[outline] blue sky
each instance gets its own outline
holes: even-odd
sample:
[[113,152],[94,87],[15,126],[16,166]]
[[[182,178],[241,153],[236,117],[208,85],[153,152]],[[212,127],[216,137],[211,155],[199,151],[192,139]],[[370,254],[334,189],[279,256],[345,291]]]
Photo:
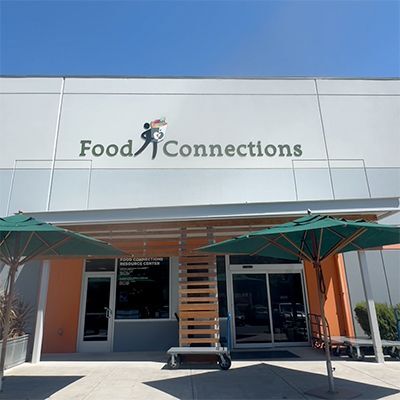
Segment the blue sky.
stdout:
[[132,1],[56,0],[42,1],[0,0],[1,11],[0,44],[0,75],[84,75],[151,76],[214,76],[237,77],[301,76],[376,77],[400,77],[400,1],[382,0],[303,1],[299,0],[285,1],[228,1]]

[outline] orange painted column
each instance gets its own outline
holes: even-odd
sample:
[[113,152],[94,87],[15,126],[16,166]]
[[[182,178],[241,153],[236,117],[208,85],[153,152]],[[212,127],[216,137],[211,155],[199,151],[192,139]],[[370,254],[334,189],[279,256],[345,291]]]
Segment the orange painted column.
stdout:
[[83,269],[83,260],[79,259],[65,259],[51,262],[48,292],[44,326],[43,348],[42,353],[61,353],[76,352],[81,290]]
[[338,274],[340,295],[343,307],[343,316],[344,332],[344,336],[355,337],[355,333],[351,307],[349,289],[348,290],[347,280],[343,255],[341,254],[334,257],[336,262]]
[[[354,329],[352,319],[348,292],[347,283],[344,271],[343,259],[338,260],[337,255],[329,258],[322,263],[322,268],[326,289],[325,313],[330,329],[331,336],[354,336]],[[320,315],[317,280],[314,268],[311,263],[305,262],[304,267],[307,286],[307,291],[309,302],[310,313]]]

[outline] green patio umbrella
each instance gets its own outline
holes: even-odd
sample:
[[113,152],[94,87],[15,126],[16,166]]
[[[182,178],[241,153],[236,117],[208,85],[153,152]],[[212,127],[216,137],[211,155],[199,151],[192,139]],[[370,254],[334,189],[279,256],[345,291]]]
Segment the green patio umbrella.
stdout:
[[3,330],[2,335],[3,341],[0,362],[0,391],[4,372],[4,367],[6,352],[7,339],[9,331],[11,304],[14,288],[15,278],[18,267],[35,258],[47,258],[75,256],[89,257],[90,256],[114,257],[126,255],[125,253],[104,242],[40,221],[20,213],[11,217],[0,218],[0,261],[9,266],[8,281],[6,287],[6,303]]
[[330,256],[343,252],[363,250],[380,246],[400,243],[400,228],[361,220],[348,220],[335,218],[331,216],[313,215],[308,215],[290,222],[268,228],[219,243],[202,247],[199,251],[220,254],[236,254],[265,256],[289,260],[307,261],[313,264],[317,278],[321,316],[323,327],[325,346],[327,370],[329,382],[329,393],[335,393],[333,374],[330,356],[326,322],[324,310],[324,303],[325,287],[321,263]]

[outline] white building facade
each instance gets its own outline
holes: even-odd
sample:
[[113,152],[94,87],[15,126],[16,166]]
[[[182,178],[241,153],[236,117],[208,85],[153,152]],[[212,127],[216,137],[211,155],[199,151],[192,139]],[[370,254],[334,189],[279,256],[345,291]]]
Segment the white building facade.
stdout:
[[[111,228],[97,236],[109,240],[115,224],[151,224],[188,221],[233,221],[254,219],[256,227],[261,218],[288,218],[303,214],[307,211],[345,215],[370,216],[387,223],[400,224],[400,80],[282,79],[197,79],[33,77],[19,78],[1,77],[0,85],[0,215],[5,216],[21,210],[48,221],[69,226],[92,226],[109,224]],[[170,264],[167,321],[161,322],[163,311],[157,310],[149,321],[135,321],[135,311],[118,309],[114,294],[112,308],[112,337],[108,335],[109,350],[163,349],[176,343],[177,328],[174,314],[178,311],[178,255],[166,252]],[[400,304],[399,250],[370,252],[368,267],[375,280],[374,295],[378,302]],[[359,261],[352,254],[344,256],[351,306],[364,299],[359,280]],[[40,284],[40,264],[30,270],[25,269],[19,276],[20,290],[34,303]],[[240,264],[225,258],[223,269],[229,278],[225,293],[228,311],[235,313],[234,274]],[[83,336],[87,287],[82,289],[74,345],[77,350],[84,349]],[[150,325],[168,338],[157,347],[157,337],[148,338]],[[118,269],[112,269],[110,285],[119,281]],[[87,284],[91,271],[82,272],[82,287]],[[130,316],[123,322],[117,320],[117,313]],[[308,301],[303,281],[304,307]],[[361,328],[355,323],[356,334],[363,335]],[[149,256],[162,256],[159,250]],[[232,332],[237,333],[237,326],[231,325]],[[147,253],[137,252],[142,258]]]

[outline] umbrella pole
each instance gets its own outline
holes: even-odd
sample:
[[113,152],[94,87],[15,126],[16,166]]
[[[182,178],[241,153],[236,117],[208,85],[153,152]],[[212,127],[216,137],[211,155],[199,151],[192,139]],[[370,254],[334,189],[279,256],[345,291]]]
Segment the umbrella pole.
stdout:
[[324,298],[324,294],[321,289],[321,284],[324,284],[321,282],[322,276],[321,263],[315,263],[314,266],[316,273],[318,289],[320,308],[322,323],[324,339],[324,345],[326,357],[326,365],[328,377],[329,385],[329,393],[335,393],[335,388],[332,363],[331,364],[330,346],[328,336],[328,330],[325,316],[324,305],[325,300]]
[[6,294],[6,304],[4,318],[4,323],[2,335],[2,342],[0,362],[0,392],[2,391],[4,372],[5,360],[6,356],[7,342],[10,326],[11,307],[12,303],[12,298],[13,294],[15,277],[18,266],[18,264],[13,264],[15,265],[10,265],[10,275],[9,286],[8,290]]

